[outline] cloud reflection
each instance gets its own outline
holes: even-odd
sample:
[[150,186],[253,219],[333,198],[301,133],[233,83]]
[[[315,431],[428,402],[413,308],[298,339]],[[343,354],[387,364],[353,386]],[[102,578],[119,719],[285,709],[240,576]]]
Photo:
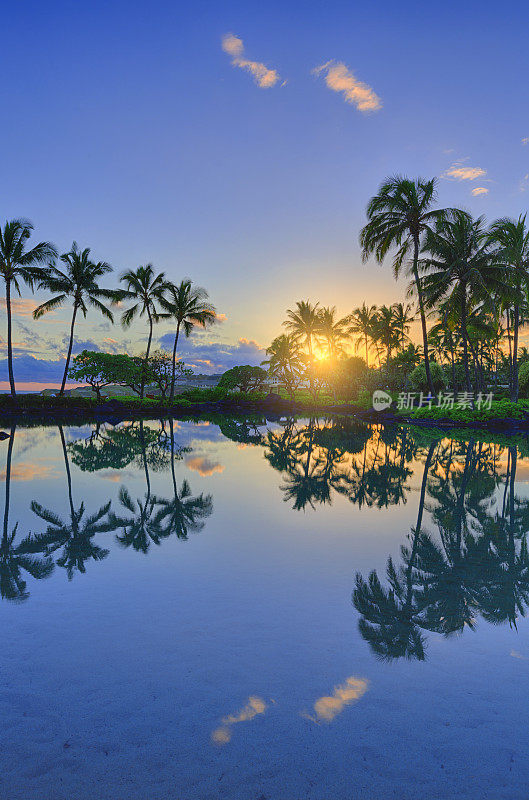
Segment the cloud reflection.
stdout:
[[230,728],[235,724],[252,720],[257,716],[265,712],[267,705],[264,700],[257,696],[250,696],[245,706],[236,714],[230,714],[222,719],[222,725],[213,731],[211,737],[213,742],[221,746],[228,743],[231,739],[232,732]]
[[360,699],[367,691],[369,687],[369,680],[351,676],[342,684],[335,687],[331,696],[323,696],[317,699],[314,704],[314,709],[315,715],[303,714],[307,718],[317,723],[324,722],[330,722],[339,714],[343,711],[345,707]]

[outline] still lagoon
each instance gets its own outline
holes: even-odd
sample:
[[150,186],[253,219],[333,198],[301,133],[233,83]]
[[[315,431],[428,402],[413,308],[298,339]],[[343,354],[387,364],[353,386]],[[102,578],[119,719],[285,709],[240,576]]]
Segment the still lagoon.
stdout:
[[529,449],[524,440],[488,442],[402,428],[384,429],[336,420],[224,419],[213,422],[160,421],[3,427],[11,437],[0,443],[4,500],[0,562],[0,714],[1,720],[0,797],[12,800],[214,800],[349,800],[470,798],[520,800],[529,796],[529,642],[526,612],[529,601]]

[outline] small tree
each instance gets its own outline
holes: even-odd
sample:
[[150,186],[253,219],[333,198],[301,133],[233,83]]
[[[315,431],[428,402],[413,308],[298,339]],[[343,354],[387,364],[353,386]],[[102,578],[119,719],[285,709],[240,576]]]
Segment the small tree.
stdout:
[[[170,354],[162,350],[158,350],[150,355],[146,364],[143,355],[140,360],[141,364],[141,369],[145,370],[144,379],[145,385],[153,384],[157,386],[164,401],[170,392],[174,375],[179,376],[192,374],[192,370],[186,367],[183,361],[179,360],[175,362],[175,371],[173,374],[173,361]],[[139,392],[139,388],[134,390]]]
[[241,365],[243,366],[236,366],[226,371],[222,376],[219,382],[218,386],[229,390],[237,390],[241,392],[257,391],[263,388],[267,377],[267,372],[259,366]]
[[74,358],[69,373],[70,380],[86,382],[96,394],[98,400],[101,400],[101,389],[112,384],[125,385],[131,387],[135,384],[141,384],[141,367],[135,359],[125,354],[111,354],[84,350]]

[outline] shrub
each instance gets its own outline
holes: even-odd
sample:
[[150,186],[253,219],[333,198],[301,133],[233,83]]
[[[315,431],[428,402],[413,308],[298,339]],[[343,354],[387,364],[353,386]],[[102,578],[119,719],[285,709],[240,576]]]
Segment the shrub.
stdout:
[[[410,381],[412,388],[416,391],[428,392],[428,386],[426,378],[426,372],[424,363],[422,363],[415,367],[410,376]],[[434,390],[436,393],[445,388],[445,379],[442,367],[436,362],[432,361],[430,364],[430,369]]]

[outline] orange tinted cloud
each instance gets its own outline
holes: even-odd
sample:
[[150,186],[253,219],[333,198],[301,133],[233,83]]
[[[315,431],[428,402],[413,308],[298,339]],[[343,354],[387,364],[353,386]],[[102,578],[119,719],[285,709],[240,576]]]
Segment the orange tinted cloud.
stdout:
[[238,714],[225,716],[222,720],[222,725],[213,732],[211,737],[214,743],[221,745],[227,744],[231,739],[231,727],[238,723],[253,720],[258,715],[263,714],[268,706],[260,697],[254,696],[250,696],[247,703]]
[[210,476],[216,473],[222,473],[224,470],[224,466],[220,463],[209,460],[206,456],[193,456],[185,459],[186,466],[193,471],[195,471],[203,477]]
[[[41,479],[49,477],[57,477],[58,474],[53,465],[42,463],[21,463],[13,465],[11,469],[11,481],[30,481],[34,479]],[[0,470],[0,480],[6,481],[6,469]]]
[[370,112],[379,110],[382,106],[381,100],[371,87],[357,79],[355,75],[349,69],[344,63],[331,60],[314,69],[312,74],[319,75],[323,75],[327,87],[333,91],[341,93],[347,103],[355,105],[358,110],[362,112]]
[[329,696],[324,696],[316,700],[313,707],[314,707],[315,716],[305,715],[314,722],[331,722],[336,716],[342,712],[345,707],[358,700],[367,692],[369,685],[369,680],[362,678],[358,678],[351,676],[341,685],[334,687],[333,694]]
[[253,77],[256,84],[261,88],[265,89],[273,87],[280,79],[278,72],[274,69],[270,69],[263,63],[249,60],[244,57],[244,45],[242,39],[230,33],[223,36],[222,41],[222,48],[231,58],[232,65],[248,71]]

